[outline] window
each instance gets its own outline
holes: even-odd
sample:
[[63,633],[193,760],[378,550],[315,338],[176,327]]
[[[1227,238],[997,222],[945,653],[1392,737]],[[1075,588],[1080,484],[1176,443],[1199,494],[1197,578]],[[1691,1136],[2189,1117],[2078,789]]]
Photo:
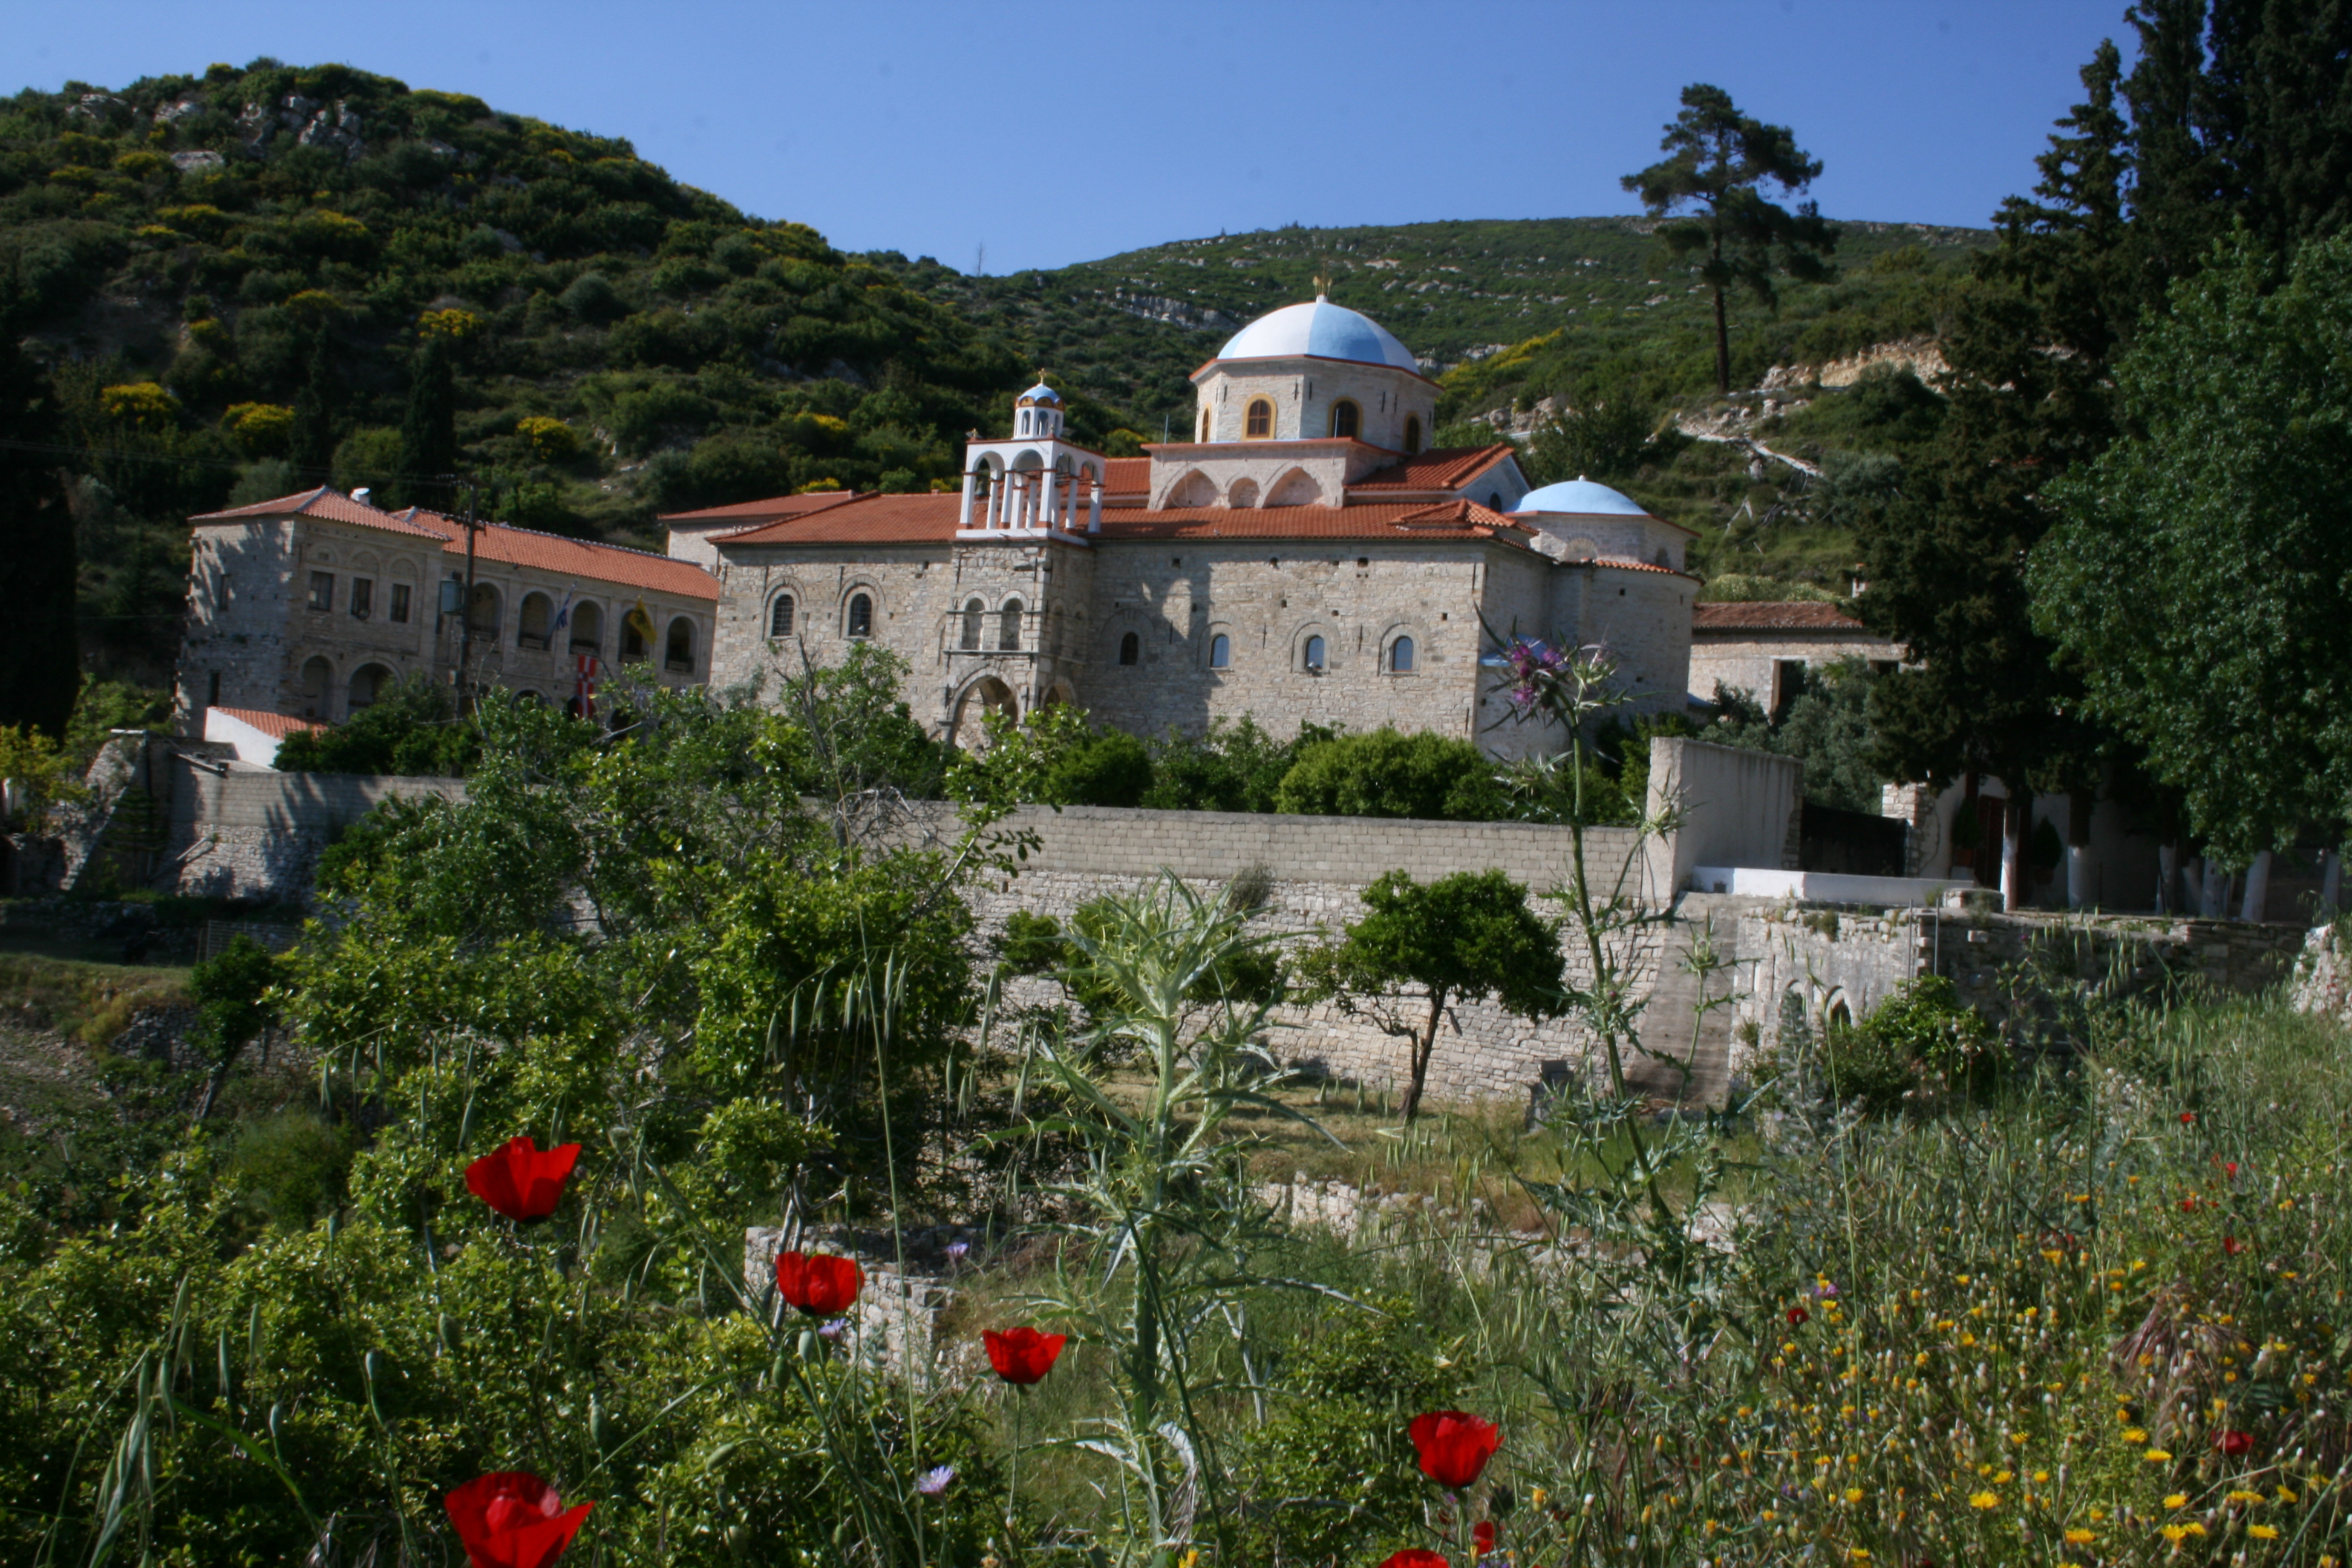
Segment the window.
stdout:
[[1399,636],[1391,646],[1389,665],[1391,672],[1395,674],[1412,673],[1415,668],[1415,648],[1413,639],[1408,636]]
[[794,599],[791,594],[779,595],[772,604],[770,616],[769,636],[773,638],[783,638],[793,635],[794,617]]
[[520,605],[518,647],[545,650],[551,647],[552,639],[551,623],[555,613],[553,602],[548,595],[535,592],[526,595]]
[[410,584],[395,584],[391,586],[389,620],[394,623],[406,624],[411,618],[412,591]]
[[964,651],[976,651],[981,649],[985,609],[982,599],[974,597],[967,601],[962,611],[959,647]]
[[1248,439],[1268,439],[1273,434],[1274,406],[1268,399],[1252,399],[1247,405],[1244,425],[1244,437]]
[[373,579],[355,578],[352,583],[349,599],[349,612],[353,618],[362,620],[370,619],[373,605]]
[[1408,416],[1404,428],[1404,451],[1409,455],[1418,454],[1422,448],[1422,426],[1418,416]]
[[331,611],[332,606],[334,577],[331,573],[313,572],[310,576],[310,597],[309,604],[311,610],[321,613]]
[[1353,400],[1340,399],[1333,405],[1330,416],[1330,434],[1333,437],[1354,439],[1360,435],[1361,416],[1360,406]]
[[1326,640],[1320,635],[1309,637],[1306,641],[1303,658],[1304,668],[1310,671],[1319,672],[1325,669],[1327,661]]
[[212,671],[208,679],[207,706],[219,706],[221,689],[221,674],[217,671]]
[[1130,630],[1122,636],[1118,647],[1118,662],[1123,666],[1137,666],[1139,661],[1139,636]]
[[694,647],[695,638],[693,623],[686,617],[680,616],[673,619],[667,630],[665,661],[666,668],[670,671],[691,674],[695,668]]
[[1021,647],[1021,623],[1023,607],[1021,602],[1016,599],[1007,601],[1000,612],[999,651],[1018,651]]
[[649,622],[634,611],[624,615],[621,640],[621,658],[624,663],[642,662],[648,658],[646,638],[652,628]]
[[873,628],[873,605],[869,595],[860,593],[852,596],[847,606],[846,626],[848,637],[860,639],[871,637]]
[[574,654],[597,655],[601,647],[601,611],[598,605],[591,601],[574,605],[570,620],[570,647]]
[[1208,408],[1202,408],[1200,418],[1200,440],[1204,443],[1210,440],[1212,429],[1212,413]]
[[1210,640],[1210,666],[1213,669],[1223,670],[1230,668],[1231,651],[1230,637],[1220,632]]
[[468,619],[471,634],[474,638],[495,643],[499,637],[502,622],[502,603],[498,591],[488,585],[478,583],[474,588]]
[[391,672],[381,665],[370,664],[362,667],[352,674],[349,682],[348,710],[354,714],[376,703],[392,679]]

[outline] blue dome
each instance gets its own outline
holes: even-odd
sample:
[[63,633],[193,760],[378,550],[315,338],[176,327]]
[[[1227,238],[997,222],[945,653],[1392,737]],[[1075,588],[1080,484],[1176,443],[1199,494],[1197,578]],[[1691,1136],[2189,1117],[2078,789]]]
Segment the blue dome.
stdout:
[[1061,403],[1058,394],[1048,385],[1042,382],[1020,395],[1018,402],[1022,404]]
[[1598,514],[1636,516],[1649,516],[1642,506],[1617,490],[1580,477],[1577,479],[1547,485],[1528,494],[1512,510],[1512,516],[1537,513]]
[[1225,343],[1215,357],[1220,360],[1298,357],[1308,356],[1387,365],[1419,374],[1417,361],[1399,340],[1369,318],[1318,296],[1315,300],[1285,307],[1250,323]]

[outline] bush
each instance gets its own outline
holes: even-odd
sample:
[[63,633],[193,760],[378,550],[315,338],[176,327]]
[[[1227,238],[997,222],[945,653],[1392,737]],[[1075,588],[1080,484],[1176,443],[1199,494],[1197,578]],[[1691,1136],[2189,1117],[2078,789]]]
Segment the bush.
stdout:
[[1246,713],[1237,721],[1214,720],[1203,736],[1187,737],[1171,733],[1153,747],[1153,783],[1140,805],[1156,809],[1270,813],[1276,810],[1276,799],[1282,782],[1306,747],[1334,738],[1336,731],[1307,723],[1289,742],[1276,742]]
[[279,771],[445,777],[465,775],[480,752],[478,726],[458,719],[450,689],[420,674],[384,688],[374,703],[336,728],[297,732],[281,742],[274,764]]
[[1408,737],[1387,726],[1370,732],[1318,742],[1305,748],[1276,792],[1276,809],[1284,813],[1465,821],[1494,821],[1509,816],[1507,799],[1494,779],[1490,761],[1471,742],[1424,732]]
[[1928,974],[1903,984],[1857,1026],[1832,1026],[1823,1039],[1825,1089],[1839,1102],[1860,1100],[1870,1110],[1883,1112],[1899,1108],[1906,1098],[1922,1090],[1979,1097],[1997,1087],[2009,1064],[2009,1055],[1981,1016],[1960,1002],[1951,980]]
[[1069,751],[1047,770],[1045,798],[1051,804],[1121,807],[1139,805],[1152,784],[1152,758],[1142,742],[1122,731],[1106,730]]

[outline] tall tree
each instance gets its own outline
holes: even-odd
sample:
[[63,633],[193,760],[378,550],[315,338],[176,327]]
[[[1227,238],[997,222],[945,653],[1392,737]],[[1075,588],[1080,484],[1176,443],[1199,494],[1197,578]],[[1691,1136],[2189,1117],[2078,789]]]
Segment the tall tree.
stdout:
[[2339,698],[2344,671],[2352,668],[2352,509],[2341,483],[2352,461],[2352,413],[2342,394],[2352,376],[2352,236],[2306,245],[2280,288],[2270,258],[2248,234],[2227,248],[2227,261],[2177,287],[2170,314],[2154,322],[2116,368],[2123,432],[2103,455],[2053,489],[2065,520],[2036,549],[2031,569],[2037,620],[2085,670],[2089,708],[2144,745],[2157,777],[2183,793],[2193,826],[2224,865],[2247,866],[2309,820],[2343,824],[2352,795],[2352,721]]
[[442,478],[453,472],[457,459],[453,359],[450,337],[442,331],[427,330],[412,362],[409,398],[400,432],[404,492],[414,504],[437,508],[446,506],[447,487]]
[[0,428],[9,439],[0,449],[0,729],[32,725],[53,737],[62,736],[72,711],[79,686],[79,654],[76,626],[77,561],[72,520],[61,487],[58,452],[48,449],[62,438],[56,398],[43,372],[22,353],[9,312],[0,309]]
[[305,379],[294,403],[294,420],[289,456],[297,481],[307,489],[325,483],[331,479],[335,446],[333,421],[334,384],[328,331],[322,323],[315,330],[308,360]]
[[1739,287],[1768,306],[1777,302],[1776,272],[1804,281],[1826,278],[1838,234],[1809,201],[1792,212],[1764,196],[1763,185],[1777,184],[1785,196],[1801,193],[1822,172],[1822,163],[1798,149],[1791,131],[1742,115],[1724,89],[1700,82],[1683,89],[1681,114],[1666,126],[1660,146],[1670,156],[1621,181],[1623,189],[1638,195],[1652,218],[1682,218],[1659,229],[1659,237],[1676,257],[1699,254],[1698,275],[1712,291],[1719,392],[1729,392],[1730,375],[1726,296]]

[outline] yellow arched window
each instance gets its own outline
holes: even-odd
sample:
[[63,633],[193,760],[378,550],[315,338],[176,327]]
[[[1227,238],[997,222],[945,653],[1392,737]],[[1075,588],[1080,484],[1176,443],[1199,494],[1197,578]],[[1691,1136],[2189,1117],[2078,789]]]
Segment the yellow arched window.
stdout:
[[1270,438],[1273,433],[1274,407],[1270,400],[1260,398],[1251,400],[1246,406],[1244,427],[1244,439],[1260,439]]
[[1333,405],[1330,415],[1330,434],[1332,437],[1352,439],[1359,437],[1361,423],[1360,407],[1353,400],[1340,399]]
[[1200,417],[1200,441],[1206,443],[1211,439],[1212,416],[1210,409],[1202,408]]
[[1421,452],[1423,442],[1422,425],[1418,416],[1409,416],[1404,426],[1403,449],[1409,455]]

